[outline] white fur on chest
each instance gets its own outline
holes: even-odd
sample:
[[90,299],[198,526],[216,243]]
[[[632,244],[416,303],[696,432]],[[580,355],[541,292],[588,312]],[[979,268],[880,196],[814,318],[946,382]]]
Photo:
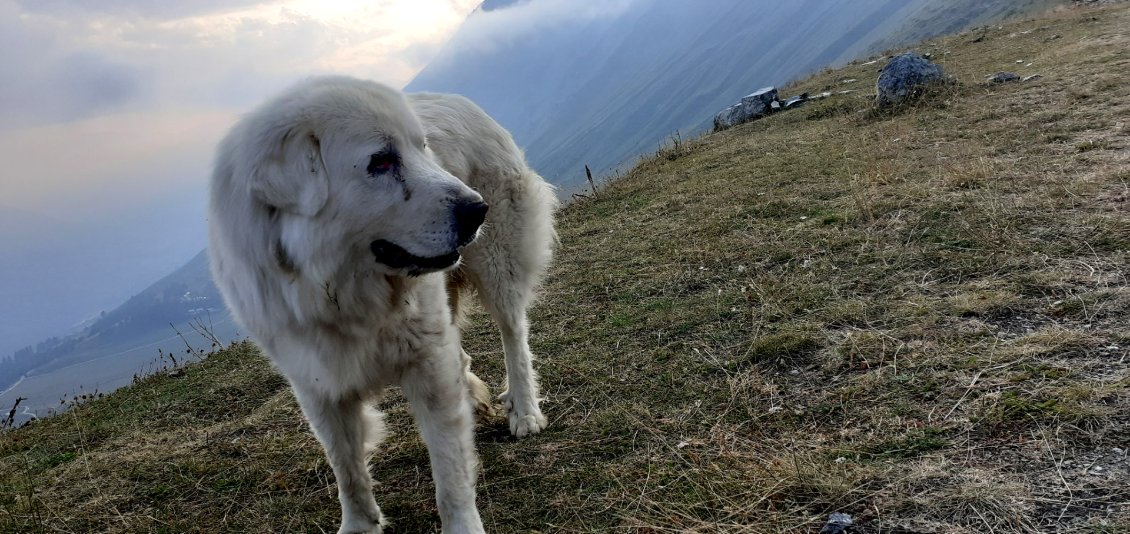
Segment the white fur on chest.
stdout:
[[259,336],[275,366],[294,383],[304,383],[332,396],[355,394],[366,395],[398,381],[405,370],[436,354],[458,356],[458,334],[451,321],[442,275],[434,274],[416,278],[399,278],[376,275],[349,274],[319,285],[297,280],[286,289],[292,308],[298,308],[285,329],[275,331],[270,339]]

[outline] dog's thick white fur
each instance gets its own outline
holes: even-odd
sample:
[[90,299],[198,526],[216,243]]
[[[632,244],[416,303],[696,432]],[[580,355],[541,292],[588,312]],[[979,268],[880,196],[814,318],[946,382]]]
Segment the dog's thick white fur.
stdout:
[[473,443],[473,408],[490,406],[485,385],[470,372],[470,361],[459,342],[460,298],[473,289],[502,331],[508,387],[501,395],[512,433],[521,438],[546,427],[527,340],[526,310],[547,267],[555,237],[552,218],[557,202],[552,188],[529,167],[509,134],[469,100],[454,95],[405,94],[377,83],[342,77],[322,77],[299,83],[243,118],[220,144],[211,184],[210,251],[212,274],[230,309],[290,383],[310,426],[324,447],[337,480],[342,512],[341,532],[381,532],[384,519],[373,495],[367,456],[381,432],[380,416],[372,406],[384,387],[398,383],[408,400],[429,452],[443,530],[448,533],[483,532],[475,498],[478,465]]

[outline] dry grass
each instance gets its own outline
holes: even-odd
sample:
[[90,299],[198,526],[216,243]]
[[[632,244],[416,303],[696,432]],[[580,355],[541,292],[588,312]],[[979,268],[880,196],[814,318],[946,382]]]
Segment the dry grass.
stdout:
[[[785,93],[817,90],[856,77],[858,92],[696,140],[678,139],[593,198],[577,201],[561,214],[561,253],[533,322],[551,427],[538,437],[514,443],[500,421],[487,422],[477,432],[484,465],[479,504],[492,532],[817,532],[829,512],[851,512],[865,532],[1122,532],[1130,527],[1130,334],[1127,330],[1130,223],[1126,202],[1130,178],[1130,85],[1130,8],[1117,6],[1059,11],[1048,19],[977,31],[925,44],[961,83],[898,113],[872,113],[866,94],[879,65],[854,64],[799,83]],[[27,532],[194,532],[333,531],[338,511],[332,474],[285,386],[246,344],[192,365],[179,377],[160,376],[0,438],[0,530]],[[394,435],[374,468],[380,501],[397,532],[432,532],[438,523],[425,450],[414,432],[403,400],[395,393],[384,402]],[[498,337],[480,313],[465,339],[481,373],[497,385],[502,375]],[[1039,81],[984,87],[984,75],[1007,69],[1044,75]]]

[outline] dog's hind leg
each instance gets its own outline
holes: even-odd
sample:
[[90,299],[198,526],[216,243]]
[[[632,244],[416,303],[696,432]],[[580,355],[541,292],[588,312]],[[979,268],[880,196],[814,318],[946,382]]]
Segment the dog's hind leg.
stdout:
[[402,391],[410,403],[420,433],[428,449],[436,491],[437,504],[444,534],[476,534],[485,532],[476,506],[475,487],[479,465],[473,442],[473,418],[468,384],[460,362],[445,355],[420,358],[422,363],[406,370],[401,380]]
[[[494,417],[496,413],[490,394],[489,387],[476,375],[471,370],[471,356],[461,347],[461,361],[466,375],[475,414],[480,420]],[[461,331],[465,321],[465,315],[463,307],[464,301],[463,297],[473,289],[462,270],[448,273],[447,282],[448,305],[451,311],[453,325]]]
[[532,365],[533,357],[528,345],[528,328],[524,306],[518,309],[499,310],[495,316],[502,333],[507,373],[507,388],[500,396],[507,414],[511,433],[519,438],[538,433],[548,425],[547,420],[540,410],[539,388],[536,374]]
[[[521,268],[517,265],[511,265],[475,278],[481,300],[500,329],[503,343],[507,376],[505,391],[499,396],[506,411],[511,433],[519,438],[538,433],[547,426],[547,421],[539,406],[537,377],[532,365],[533,357],[528,344],[528,328],[526,311],[534,291],[532,276],[520,276]],[[500,273],[511,276],[500,277]]]
[[372,493],[372,481],[367,464],[368,453],[381,432],[381,422],[375,411],[365,405],[363,399],[352,395],[337,399],[327,397],[320,393],[295,387],[294,391],[301,407],[315,435],[323,445],[337,481],[339,498],[342,508],[342,516],[339,534],[350,533],[379,534],[385,521]]
[[468,277],[475,287],[484,306],[501,330],[507,375],[506,389],[500,396],[507,413],[511,433],[519,438],[538,433],[547,426],[547,420],[540,410],[539,388],[528,341],[527,310],[531,304],[551,258],[556,236],[553,226],[553,214],[557,201],[552,189],[533,174],[524,177],[526,187],[510,192],[511,201],[493,202],[494,220],[489,216],[481,238],[466,249]]

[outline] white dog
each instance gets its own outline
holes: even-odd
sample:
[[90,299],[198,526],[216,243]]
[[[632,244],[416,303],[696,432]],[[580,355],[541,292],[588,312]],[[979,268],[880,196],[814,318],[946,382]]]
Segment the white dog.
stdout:
[[381,419],[372,404],[386,385],[399,384],[410,403],[421,434],[429,450],[442,526],[447,533],[483,532],[474,490],[478,465],[473,443],[473,407],[490,407],[486,386],[470,372],[470,361],[459,342],[460,297],[473,289],[502,331],[508,387],[501,395],[512,433],[520,438],[545,428],[527,341],[526,309],[547,266],[555,238],[552,217],[557,201],[551,186],[529,168],[510,135],[469,100],[452,95],[407,95],[376,83],[341,77],[324,77],[304,82],[274,98],[241,120],[220,144],[211,185],[210,253],[213,276],[230,309],[288,380],[334,471],[342,509],[341,532],[381,532],[383,519],[373,493],[366,458],[381,434]]

